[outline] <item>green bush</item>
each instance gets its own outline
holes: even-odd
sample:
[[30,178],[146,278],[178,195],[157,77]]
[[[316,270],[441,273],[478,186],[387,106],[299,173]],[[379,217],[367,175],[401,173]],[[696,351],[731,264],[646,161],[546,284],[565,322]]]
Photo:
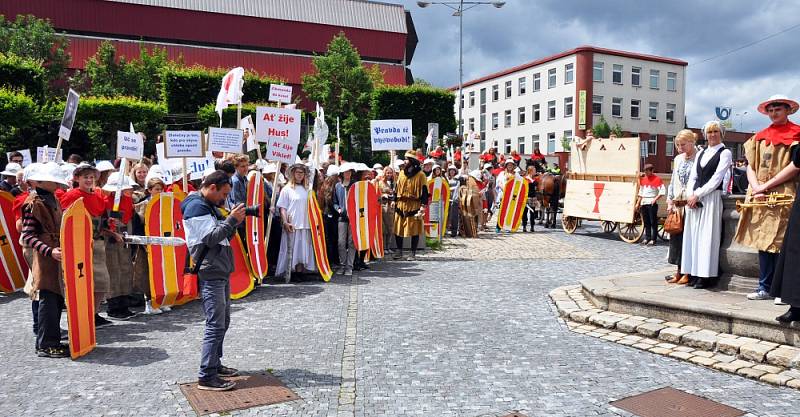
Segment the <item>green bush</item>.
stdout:
[[[203,107],[212,104],[212,110],[221,86],[221,81],[228,70],[220,69],[208,69],[203,67],[196,66],[188,68],[168,68],[162,77],[162,98],[165,103],[170,114],[193,114],[197,112]],[[274,78],[258,76],[246,71],[244,81],[244,99],[249,102],[268,102],[270,84],[281,82]]]
[[21,88],[25,93],[29,97],[40,103],[44,101],[46,91],[47,87],[44,68],[42,66],[41,62],[33,59],[20,57],[13,54],[6,54],[0,53],[0,86],[12,88]]
[[412,119],[412,132],[415,137],[415,147],[421,147],[428,132],[428,123],[439,123],[439,129],[440,135],[456,130],[456,122],[453,112],[453,105],[455,101],[455,96],[451,91],[419,85],[410,86],[387,86],[378,88],[372,93],[370,118],[374,120],[391,119]]

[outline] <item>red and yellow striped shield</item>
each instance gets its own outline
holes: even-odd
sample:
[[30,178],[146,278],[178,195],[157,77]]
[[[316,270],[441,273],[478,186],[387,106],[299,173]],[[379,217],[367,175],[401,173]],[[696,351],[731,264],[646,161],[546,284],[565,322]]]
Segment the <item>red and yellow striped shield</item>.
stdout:
[[[428,181],[429,204],[428,208],[425,212],[425,227],[426,237],[431,238],[436,238],[443,237],[446,231],[450,197],[450,191],[448,182],[443,177],[437,177]],[[438,210],[438,213],[432,213],[433,210]]]
[[[187,246],[172,246],[148,245],[146,248],[148,256],[150,290],[152,306],[157,308],[163,305],[170,306],[187,302],[190,300],[180,300],[181,296],[180,281],[184,271],[187,254]],[[180,207],[180,200],[172,193],[161,193],[152,197],[146,208],[145,215],[145,232],[147,236],[162,237],[176,237],[185,238]]]
[[347,212],[353,237],[355,250],[359,251],[368,250],[375,244],[371,242],[375,233],[374,211],[378,205],[379,207],[376,189],[367,181],[359,181],[351,186],[348,193],[347,208]]
[[[375,232],[371,241],[371,252],[375,258],[383,258],[384,254],[383,221],[380,203],[379,200],[374,210],[370,210],[372,221],[374,225],[373,229]],[[377,184],[373,183],[376,198],[379,198],[380,194]]]
[[516,232],[519,228],[527,199],[528,187],[528,182],[522,178],[516,177],[507,181],[504,187],[502,200],[499,212],[498,223],[499,228]]
[[259,209],[259,216],[247,216],[245,220],[246,243],[248,259],[251,270],[260,284],[267,273],[268,269],[267,256],[266,257],[265,216],[264,198],[265,192],[263,178],[260,172],[256,171],[251,171],[248,176],[247,189],[247,201],[246,205],[250,207],[258,205]]
[[[230,276],[229,280],[231,293],[231,299],[239,299],[244,297],[250,293],[254,288],[254,276],[247,259],[247,256],[244,245],[238,233],[234,233],[230,240],[230,244],[232,252],[234,264],[234,269]],[[223,216],[227,216],[229,214],[224,208],[219,209]]]
[[24,286],[27,272],[29,267],[23,256],[21,246],[19,242],[20,235],[16,228],[14,221],[15,217],[13,211],[14,197],[9,193],[4,191],[0,191],[0,208],[2,211],[0,218],[0,292],[9,293],[22,289]]
[[327,282],[330,280],[333,273],[328,259],[323,219],[319,205],[314,191],[313,190],[308,193],[308,209],[309,223],[311,228],[312,244],[314,252],[316,265],[324,281]]
[[91,218],[86,210],[81,197],[63,213],[60,233],[60,239],[62,254],[62,267],[64,278],[65,299],[67,310],[70,353],[73,360],[87,354],[96,347],[95,326],[94,281],[93,273],[92,230]]

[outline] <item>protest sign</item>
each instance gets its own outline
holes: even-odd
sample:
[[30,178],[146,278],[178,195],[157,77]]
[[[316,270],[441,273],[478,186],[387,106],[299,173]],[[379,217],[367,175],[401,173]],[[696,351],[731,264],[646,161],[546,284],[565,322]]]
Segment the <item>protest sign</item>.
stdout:
[[267,151],[265,158],[269,160],[283,162],[289,164],[295,163],[300,137],[300,132],[301,114],[300,110],[283,108],[263,107],[258,107],[257,111],[256,134],[258,141],[267,143]]
[[79,102],[79,95],[74,90],[70,89],[67,98],[64,112],[60,126],[58,135],[61,139],[69,141],[70,135],[73,128],[76,114]]
[[[31,154],[30,149],[22,149],[17,151],[15,151],[21,153],[23,157],[23,160],[21,164],[23,168],[24,167],[25,167],[32,163],[32,158]],[[10,163],[11,160],[11,154],[14,152],[7,152],[7,158]]]
[[[40,163],[49,162],[58,162],[64,160],[62,159],[63,151],[59,148],[58,153],[56,156],[56,148],[48,147],[37,147],[37,155],[36,162]],[[47,149],[47,158],[45,162],[45,159],[45,149]]]
[[205,151],[203,148],[203,135],[201,131],[164,131],[166,158],[199,157],[205,157]]
[[243,133],[241,129],[217,128],[209,127],[207,149],[210,151],[214,151],[228,153],[242,153]]
[[142,159],[144,150],[144,145],[142,136],[137,133],[118,131],[117,134],[117,149],[116,147],[117,158],[124,158],[136,160]]
[[391,150],[407,150],[413,148],[412,125],[412,121],[410,120],[371,120],[370,125],[372,148],[373,151]]
[[268,100],[272,102],[278,102],[287,104],[291,102],[292,86],[271,84],[270,89]]
[[[156,145],[156,152],[159,164],[161,168],[161,176],[165,183],[170,184],[182,177],[183,158],[175,157],[167,157],[165,153],[165,143]],[[201,157],[186,158],[187,173],[191,179],[197,178],[201,178],[204,171],[210,167],[214,167],[214,157],[208,152]]]
[[253,151],[259,149],[259,145],[255,137],[255,130],[252,121],[252,117],[249,115],[240,120],[240,126],[242,131],[245,138],[247,152]]

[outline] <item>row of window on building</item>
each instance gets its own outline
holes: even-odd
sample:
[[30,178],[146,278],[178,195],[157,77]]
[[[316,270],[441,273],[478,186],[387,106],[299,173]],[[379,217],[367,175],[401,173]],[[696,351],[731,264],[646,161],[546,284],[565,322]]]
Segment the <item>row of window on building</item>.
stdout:
[[[526,148],[525,137],[518,137],[515,143],[511,138],[489,142],[493,146],[504,153],[508,154],[515,149],[522,155],[527,155],[532,153],[534,149],[539,149],[547,154],[553,154],[557,149],[557,140],[562,141],[570,141],[573,139],[572,130],[564,130],[562,138],[557,138],[555,132],[550,132],[546,134],[546,148],[541,147],[540,135],[531,135],[531,148]],[[658,155],[658,142],[657,135],[651,134],[648,139],[641,141],[641,157]],[[668,158],[674,156],[674,136],[666,136],[665,141],[665,154]],[[630,135],[635,136],[635,134]]]
[[[623,99],[618,97],[612,97],[611,108],[611,116],[615,118],[623,118]],[[629,118],[636,119],[640,118],[642,102],[638,99],[631,99],[629,105]],[[563,118],[573,117],[574,112],[574,97],[565,97],[563,101]],[[659,121],[660,102],[649,102],[648,113],[648,120]],[[675,123],[676,104],[670,103],[665,103],[665,109],[664,120],[671,123]],[[603,111],[604,97],[595,95],[592,101],[592,114],[601,115]],[[555,120],[557,105],[555,99],[547,102],[546,112],[547,120]],[[531,108],[531,123],[538,123],[541,119],[541,104],[534,104]],[[517,112],[517,125],[525,125],[527,121],[527,107],[518,107]],[[505,110],[503,126],[507,128],[512,126],[512,110]],[[499,113],[491,113],[491,130],[500,128]],[[475,131],[475,118],[469,118],[468,130]]]
[[[620,64],[612,64],[612,84],[624,85],[623,78],[624,66]],[[604,82],[604,71],[605,63],[600,61],[593,61],[593,82]],[[649,88],[656,90],[660,89],[660,83],[661,71],[656,69],[649,69]],[[642,67],[631,66],[631,85],[635,87],[641,87]],[[666,91],[677,91],[677,72],[666,72]],[[574,64],[570,63],[564,66],[564,84],[571,84],[574,80]],[[547,83],[548,89],[557,87],[557,68],[550,68],[547,73]],[[517,84],[517,92],[518,96],[526,95],[528,76],[518,77]],[[534,73],[532,77],[532,88],[533,92],[541,91],[541,73]],[[511,98],[513,91],[513,80],[505,81],[504,95],[505,99]],[[492,102],[500,101],[500,85],[495,83],[492,87]],[[474,90],[467,93],[468,107],[474,108],[476,100]],[[465,103],[465,98],[462,94],[460,106],[464,109]],[[485,89],[481,89],[481,93],[485,95]]]

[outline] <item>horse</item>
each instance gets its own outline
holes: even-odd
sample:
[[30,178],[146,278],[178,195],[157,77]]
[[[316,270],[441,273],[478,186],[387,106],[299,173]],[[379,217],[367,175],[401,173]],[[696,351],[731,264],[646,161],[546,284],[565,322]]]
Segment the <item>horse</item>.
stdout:
[[559,206],[559,200],[564,197],[566,188],[566,175],[556,175],[549,173],[544,173],[538,177],[539,189],[538,197],[543,211],[544,225],[545,228],[556,228],[556,217]]

